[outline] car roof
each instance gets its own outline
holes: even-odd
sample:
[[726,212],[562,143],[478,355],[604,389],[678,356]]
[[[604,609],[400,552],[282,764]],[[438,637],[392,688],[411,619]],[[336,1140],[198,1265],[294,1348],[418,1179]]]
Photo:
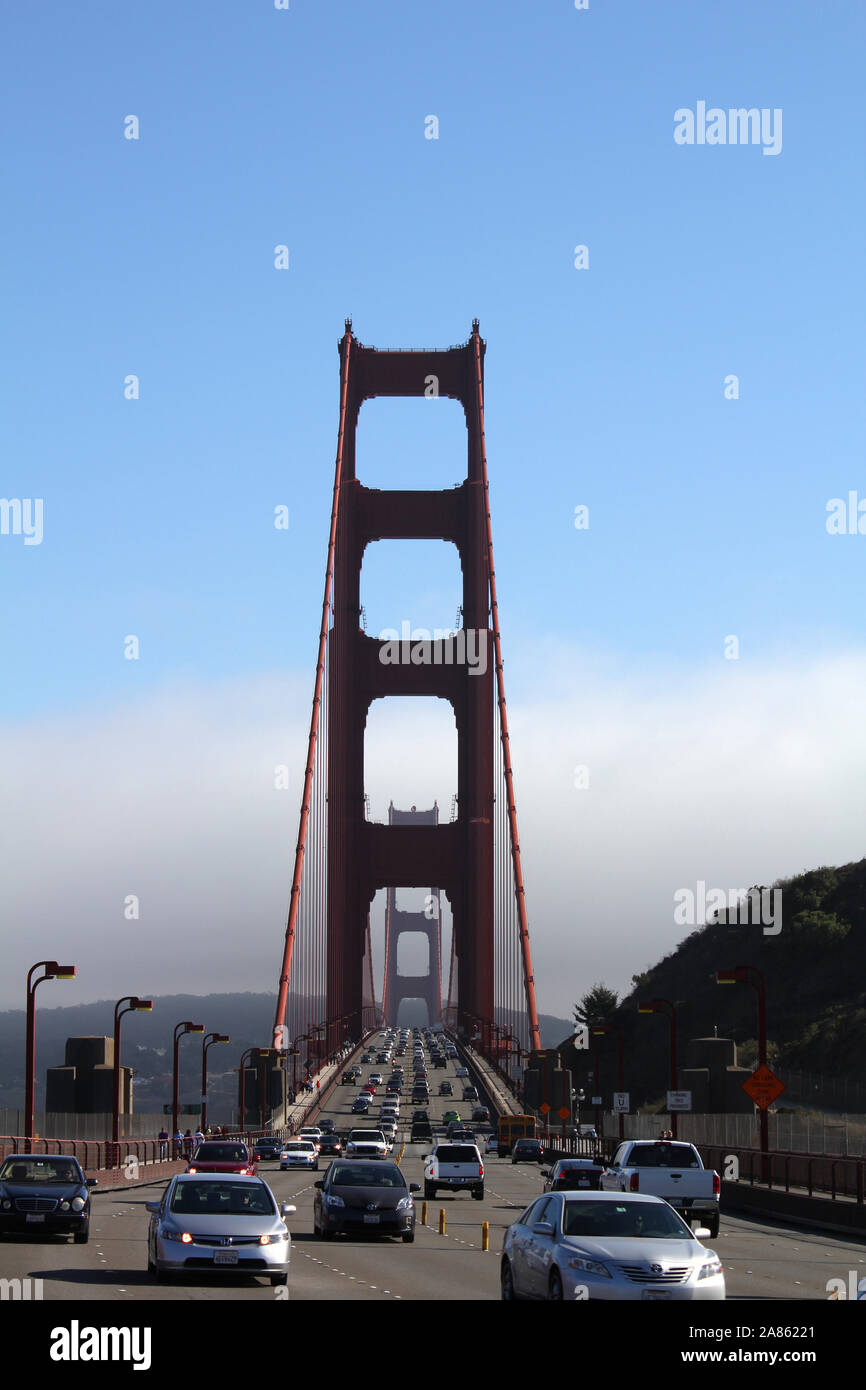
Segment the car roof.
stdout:
[[669,1205],[663,1198],[649,1194],[625,1192],[594,1191],[564,1191],[554,1195],[569,1203],[591,1201],[626,1202],[638,1202],[648,1204],[660,1204]]

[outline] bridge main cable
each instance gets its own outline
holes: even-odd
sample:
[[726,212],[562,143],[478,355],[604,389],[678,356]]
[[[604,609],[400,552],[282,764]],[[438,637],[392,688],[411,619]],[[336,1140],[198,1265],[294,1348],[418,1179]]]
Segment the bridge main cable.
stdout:
[[342,471],[348,392],[349,362],[352,343],[351,320],[347,318],[341,346],[341,374],[340,411],[331,519],[314,692],[313,696],[307,758],[301,804],[298,836],[278,995],[274,1018],[274,1048],[281,1049],[296,932],[310,810],[311,791],[317,748],[324,673],[327,648]]
[[500,726],[505,773],[506,795],[522,958],[531,1050],[540,1050],[540,1038],[529,939],[512,773],[496,588],[484,423],[483,380],[480,331],[477,319],[473,323],[473,339],[477,408],[480,436],[480,451],[485,503],[488,565]]

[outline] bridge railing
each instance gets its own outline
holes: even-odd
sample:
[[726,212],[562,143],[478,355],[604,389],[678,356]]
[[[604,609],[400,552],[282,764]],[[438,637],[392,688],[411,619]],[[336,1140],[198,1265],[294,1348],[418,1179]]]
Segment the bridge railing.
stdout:
[[699,1150],[706,1165],[714,1167],[723,1178],[730,1175],[732,1157],[736,1160],[737,1180],[788,1192],[805,1189],[810,1197],[816,1193],[829,1194],[833,1201],[839,1197],[851,1199],[861,1206],[866,1198],[866,1159],[771,1150],[765,1155],[758,1149],[727,1146],[700,1145]]
[[[156,1139],[123,1141],[116,1144],[112,1141],[40,1138],[31,1140],[25,1136],[0,1136],[0,1160],[16,1155],[67,1155],[76,1158],[85,1172],[91,1172],[174,1163],[188,1160],[189,1154],[185,1148],[178,1149],[173,1140],[163,1141]],[[283,1131],[259,1130],[248,1130],[241,1135],[240,1131],[213,1137],[252,1144],[262,1137],[285,1137]]]

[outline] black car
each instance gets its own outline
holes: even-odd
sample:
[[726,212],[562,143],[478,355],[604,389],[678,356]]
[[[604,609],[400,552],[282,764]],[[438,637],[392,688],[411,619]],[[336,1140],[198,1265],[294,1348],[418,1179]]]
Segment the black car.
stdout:
[[377,1235],[400,1236],[405,1244],[414,1241],[415,1211],[412,1193],[421,1189],[419,1184],[408,1184],[402,1170],[393,1162],[355,1160],[350,1161],[334,1160],[325,1178],[315,1184],[313,1224],[314,1235],[327,1239],[339,1232],[369,1233]]
[[319,1144],[319,1157],[337,1157],[343,1154],[343,1146],[340,1137],[335,1133],[327,1133],[322,1135]]
[[327,1117],[319,1120],[318,1124],[322,1134],[327,1134],[335,1132],[336,1128],[336,1122],[332,1119]]
[[11,1155],[0,1165],[0,1235],[13,1233],[73,1235],[75,1243],[84,1244],[89,1240],[91,1206],[89,1188],[98,1184],[95,1178],[86,1178],[77,1160],[67,1155]]
[[257,1141],[253,1150],[253,1157],[257,1159],[266,1160],[274,1159],[278,1160],[282,1151],[283,1141],[275,1137],[266,1137]]
[[603,1163],[590,1158],[559,1159],[551,1169],[542,1169],[541,1175],[545,1179],[544,1192],[583,1189],[598,1190],[605,1168]]
[[521,1161],[544,1162],[543,1151],[543,1144],[539,1139],[527,1138],[519,1138],[512,1147],[511,1158],[513,1164]]

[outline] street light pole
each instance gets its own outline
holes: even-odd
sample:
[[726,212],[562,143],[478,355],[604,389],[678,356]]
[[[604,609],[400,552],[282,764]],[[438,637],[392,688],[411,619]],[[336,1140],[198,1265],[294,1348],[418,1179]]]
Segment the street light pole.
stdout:
[[[764,975],[757,967],[746,965],[738,965],[732,970],[718,971],[716,975],[717,983],[725,984],[742,982],[751,985],[757,995],[758,1055],[758,1064],[767,1066],[766,1005],[766,987]],[[761,1154],[762,1179],[766,1181],[768,1177],[769,1162],[768,1158],[769,1148],[767,1106],[760,1106],[759,1111],[759,1142]]]
[[230,1036],[212,1032],[203,1037],[202,1054],[201,1107],[201,1119],[200,1123],[202,1132],[206,1134],[207,1124],[207,1054],[209,1047],[215,1044],[226,1044],[231,1041]]
[[117,1150],[119,1143],[119,1121],[121,1106],[121,1069],[120,1060],[121,1018],[129,1011],[153,1011],[153,1000],[140,999],[134,996],[127,996],[117,1001],[114,1010],[114,1027],[113,1082],[113,1107],[112,1142],[115,1147],[113,1163],[118,1163]]
[[[677,1035],[675,1006],[673,1002],[664,998],[658,998],[646,1003],[638,1005],[638,1012],[645,1014],[659,1013],[664,1015],[668,1018],[670,1026],[670,1078],[669,1085],[671,1091],[677,1091]],[[670,1111],[671,1133],[675,1140],[678,1134],[677,1113],[674,1109]]]
[[[618,1089],[621,1094],[624,1090],[624,1035],[621,1026],[614,1024],[595,1025],[591,1032],[599,1034],[605,1034],[616,1033],[618,1045]],[[618,1119],[619,1137],[621,1143],[624,1138],[624,1114],[619,1111]]]
[[[39,984],[48,979],[70,979],[76,976],[76,966],[61,966],[55,961],[39,961],[31,967],[27,976],[26,1031],[26,1051],[25,1136],[28,1142],[28,1151],[32,1151],[33,1127],[35,1104],[35,990]],[[33,973],[42,966],[46,973],[33,981]]]
[[176,1023],[174,1030],[173,1063],[172,1123],[172,1143],[178,1130],[179,1112],[179,1041],[181,1036],[188,1033],[203,1034],[205,1030],[203,1025],[187,1021]]

